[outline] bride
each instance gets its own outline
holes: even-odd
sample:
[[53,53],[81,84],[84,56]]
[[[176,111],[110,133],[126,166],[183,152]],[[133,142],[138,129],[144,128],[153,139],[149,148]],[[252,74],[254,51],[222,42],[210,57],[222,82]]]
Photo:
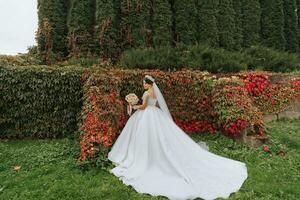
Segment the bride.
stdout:
[[153,77],[146,75],[143,81],[145,91],[142,97],[143,101],[142,105],[134,106],[135,111],[131,116],[117,139],[108,155],[108,159],[114,163],[115,167],[109,171],[119,178],[125,185],[131,185],[138,193],[147,193],[153,196],[165,196],[172,200],[182,200],[200,198],[205,199],[228,198],[231,193],[239,190],[248,175],[245,163],[227,158],[211,153],[203,146],[198,144],[176,125],[172,118],[163,96],[157,86]]

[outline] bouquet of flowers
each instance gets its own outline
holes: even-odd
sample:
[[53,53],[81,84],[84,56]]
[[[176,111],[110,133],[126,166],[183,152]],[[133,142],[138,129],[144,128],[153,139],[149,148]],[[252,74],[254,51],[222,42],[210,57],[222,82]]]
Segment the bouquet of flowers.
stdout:
[[136,94],[132,93],[131,93],[127,95],[126,95],[125,99],[128,103],[127,110],[128,115],[130,116],[132,112],[132,107],[138,103],[139,99]]

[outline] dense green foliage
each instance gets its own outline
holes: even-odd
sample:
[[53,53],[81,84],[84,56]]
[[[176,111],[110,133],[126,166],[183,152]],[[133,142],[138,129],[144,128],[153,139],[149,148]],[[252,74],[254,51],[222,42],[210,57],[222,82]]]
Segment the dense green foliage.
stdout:
[[298,27],[298,46],[300,50],[300,16],[299,18],[300,14],[300,0],[296,0],[296,6],[298,19],[297,24],[298,24],[297,29]]
[[125,51],[120,61],[120,66],[128,68],[159,69],[166,70],[179,69],[185,67],[195,69],[206,70],[210,72],[235,72],[250,69],[262,69],[268,71],[286,72],[300,69],[300,59],[298,55],[290,53],[277,51],[259,46],[255,46],[244,49],[242,52],[238,51],[233,52],[222,49],[211,48],[210,46],[204,45],[194,45],[192,46],[180,45],[175,48],[167,47],[169,48],[164,47],[153,49],[154,48],[144,49],[133,49]]
[[242,0],[233,0],[232,3],[233,3],[234,13],[234,17],[235,23],[234,21],[235,27],[235,36],[234,34],[235,47],[236,49],[240,49],[242,45],[243,37],[243,22],[242,18],[243,14],[242,5],[243,5],[241,1]]
[[261,28],[260,25],[261,16],[260,5],[259,0],[250,0],[252,1],[247,0],[243,0],[242,3],[242,22],[243,38],[242,47],[249,47],[253,45],[257,45],[259,42],[259,36]]
[[235,21],[234,16],[235,18],[234,12],[233,1],[231,0],[219,0],[218,15],[218,19],[219,39],[219,46],[226,49],[234,49],[235,45],[235,41],[234,40],[236,32],[235,27]]
[[[38,0],[38,14],[39,28],[42,28],[44,20],[47,19],[52,29],[51,31],[52,45],[52,51],[55,53],[61,53],[65,56],[67,52],[67,44],[66,40],[67,32],[67,6],[66,1],[62,0],[47,0],[49,1],[42,0]],[[45,48],[47,48],[45,39],[42,35],[36,38],[39,44],[40,51],[44,51]]]
[[[43,140],[1,141],[0,146],[0,158],[1,162],[0,179],[1,198],[15,200],[22,198],[29,200],[41,199],[48,200],[52,199],[63,200],[107,199],[116,200],[126,199],[145,200],[162,200],[167,198],[159,197],[153,197],[147,194],[142,194],[138,193],[131,187],[126,186],[116,177],[111,174],[106,170],[102,170],[98,167],[83,171],[76,166],[76,161],[78,149],[76,141],[64,139],[62,140]],[[267,124],[267,129],[270,140],[268,144],[271,153],[266,153],[260,148],[252,148],[239,144],[219,134],[214,135],[208,134],[196,134],[191,137],[196,141],[204,141],[208,144],[210,151],[219,155],[244,162],[246,163],[249,175],[241,190],[231,195],[229,199],[234,200],[247,200],[251,199],[256,200],[260,199],[269,200],[281,200],[285,199],[294,200],[298,199],[300,180],[298,167],[300,160],[300,119],[296,120],[284,120]],[[287,153],[284,157],[276,154],[281,150]],[[13,166],[21,166],[20,170],[15,171]]]
[[296,70],[300,70],[300,63],[299,56],[296,54],[292,54],[290,53],[277,51],[269,48],[265,48],[257,46],[252,47],[244,50],[244,52],[248,58],[248,69],[253,69],[257,68],[262,69],[266,71],[283,72],[290,72]]
[[196,41],[197,29],[196,25],[197,21],[197,9],[195,6],[194,1],[186,0],[174,0],[175,17],[176,31],[176,41],[179,42],[187,44],[194,44],[197,40]]
[[206,70],[210,72],[235,72],[243,70],[246,70],[246,66],[239,53],[233,53],[226,51],[222,49],[214,49],[207,46],[201,46],[181,47],[169,48],[164,47],[155,49],[147,49],[145,50],[137,49],[125,51],[121,59],[120,64],[123,67],[129,68],[156,69],[168,70],[179,69],[185,67],[187,67],[195,69]]
[[6,87],[1,87],[0,94],[0,128],[1,126],[0,138],[7,137],[47,137],[52,138],[66,136],[71,133],[73,137],[75,131],[77,131],[77,114],[81,111],[82,102],[81,98],[83,94],[80,69],[70,68],[45,68],[43,65],[38,67],[0,67],[0,85]]
[[[44,63],[51,64],[57,53],[64,53],[69,52],[70,57],[98,56],[105,60],[112,60],[115,64],[119,61],[123,53],[128,50],[149,48],[149,52],[156,51],[161,52],[160,48],[167,48],[188,45],[207,44],[213,47],[238,52],[246,48],[259,45],[281,51],[299,52],[300,38],[299,12],[300,0],[273,0],[269,1],[261,0],[246,1],[248,0],[195,0],[191,1],[169,0],[151,0],[147,1],[133,0],[115,0],[111,1],[97,0],[89,0],[85,1],[73,0],[68,1],[54,0],[49,1],[39,0],[39,24],[38,45]],[[65,38],[68,31],[68,45],[66,50]]]
[[[237,54],[242,50],[256,46],[268,47],[281,51],[287,51],[292,53],[299,52],[300,40],[300,0],[273,0],[269,1],[261,0],[246,1],[230,0],[196,0],[190,1],[168,0],[152,0],[148,1],[132,0],[115,0],[111,1],[97,0],[90,0],[86,1],[72,0],[68,1],[54,0],[49,1],[39,0],[39,30],[37,36],[39,52],[44,63],[50,64],[57,58],[57,54],[62,55],[70,54],[68,58],[93,57],[99,57],[105,60],[110,60],[114,63],[124,63],[124,55],[128,58],[128,51],[141,51],[138,49],[147,49],[146,52],[150,52],[153,57],[162,53],[168,57],[162,58],[150,58],[163,61],[158,65],[158,69],[162,63],[168,64],[167,68],[177,67],[183,65],[187,66],[185,55],[175,53],[184,45],[203,45],[202,50],[208,45],[212,47],[233,51]],[[229,56],[225,63],[219,62],[221,68],[233,64],[230,68],[221,71],[231,71],[239,61],[232,61]],[[149,60],[143,56],[144,61],[143,68],[151,63],[151,68],[155,68],[158,63]],[[276,71],[288,71],[292,68],[284,69],[285,63],[280,67],[268,67],[268,69],[281,68]],[[66,32],[68,42],[66,47]],[[222,52],[216,48],[215,52]],[[202,60],[201,56],[195,60]],[[171,58],[176,60],[166,61]],[[197,66],[204,64],[199,62]],[[177,56],[184,56],[178,59]],[[215,69],[211,71],[220,71]]]
[[297,52],[299,47],[299,33],[298,28],[297,13],[297,9],[296,0],[290,0],[288,1],[284,1],[284,6],[285,24],[284,29],[286,41],[286,50],[290,52]]
[[168,46],[170,46],[172,41],[172,16],[171,6],[168,1],[169,0],[153,0],[152,3],[152,8],[150,11],[152,14],[151,23],[152,33],[153,47]]
[[219,41],[217,14],[217,6],[218,1],[216,0],[198,0],[196,5],[198,11],[197,15],[198,33],[197,38],[198,36],[198,41],[201,43],[206,43],[214,47],[218,47]]
[[68,26],[68,45],[70,52],[72,56],[78,56],[85,55],[91,51],[92,39],[94,35],[95,17],[95,5],[93,0],[87,0],[83,1],[79,0],[69,0],[71,1],[69,14],[67,22]]
[[111,55],[118,55],[120,50],[120,46],[122,45],[119,44],[120,38],[120,33],[118,32],[118,28],[120,24],[118,13],[117,11],[120,7],[119,1],[118,0],[112,1],[100,0],[96,0],[96,37],[95,37],[99,52],[97,53],[102,56],[100,57],[106,58],[110,58]]
[[263,44],[268,47],[272,47],[279,50],[285,50],[286,40],[284,36],[284,20],[283,5],[283,1],[281,0],[272,0],[268,1],[264,0],[261,0],[261,7],[262,13],[261,18],[261,35]]
[[124,35],[124,39],[127,45],[127,47],[145,47],[150,45],[151,43],[151,39],[150,41],[151,36],[150,17],[150,8],[151,6],[150,1],[145,1],[133,0],[127,1],[121,0],[122,23],[120,28]]

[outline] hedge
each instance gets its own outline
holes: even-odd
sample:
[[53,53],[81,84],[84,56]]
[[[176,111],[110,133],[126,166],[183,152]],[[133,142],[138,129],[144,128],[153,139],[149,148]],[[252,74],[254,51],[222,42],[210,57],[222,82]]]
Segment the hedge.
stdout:
[[271,83],[269,77],[272,75],[265,72],[249,72],[215,76],[206,72],[194,70],[182,70],[174,72],[165,72],[158,70],[126,70],[117,69],[113,70],[101,70],[95,73],[86,71],[88,79],[85,83],[84,90],[84,100],[80,124],[80,149],[81,151],[79,159],[82,164],[88,163],[92,163],[104,168],[109,164],[107,157],[107,153],[120,133],[128,117],[126,113],[124,96],[129,93],[133,92],[140,96],[143,94],[142,79],[145,74],[149,74],[155,77],[156,81],[161,89],[168,104],[170,110],[176,123],[188,134],[205,132],[213,134],[218,131],[230,137],[240,137],[243,131],[247,130],[248,134],[252,133],[256,137],[265,138],[264,131],[263,114],[280,112],[286,109],[296,97],[300,95],[300,77],[283,83]]
[[274,74],[265,72],[244,72],[228,74],[211,74],[205,71],[183,69],[175,72],[166,72],[159,70],[135,70],[87,68],[71,66],[58,67],[40,66],[14,67],[0,66],[0,126],[1,130],[0,138],[15,138],[34,137],[43,138],[72,137],[80,137],[80,161],[97,164],[104,168],[108,163],[107,153],[124,126],[128,117],[126,113],[126,103],[124,98],[128,93],[133,92],[139,96],[143,94],[142,79],[146,73],[154,76],[165,97],[175,122],[188,134],[205,132],[213,134],[219,132],[231,137],[239,137],[245,129],[256,137],[265,137],[264,133],[263,114],[276,114],[288,108],[296,97],[300,97],[300,76],[291,79],[285,78],[278,82],[273,82],[270,77],[274,78]]
[[73,136],[77,128],[78,113],[80,113],[82,105],[83,88],[83,82],[81,78],[82,68],[67,67],[63,68],[56,68],[47,66],[15,67],[8,67],[0,66],[0,102],[1,106],[0,113],[0,138],[19,138],[28,137],[51,138]]
[[295,54],[286,52],[276,51],[276,50],[260,46],[253,46],[253,47],[246,49],[242,52],[250,58],[248,61],[248,68],[251,69],[260,68],[266,71],[281,72],[289,72],[293,71],[300,70],[300,59],[298,54]]

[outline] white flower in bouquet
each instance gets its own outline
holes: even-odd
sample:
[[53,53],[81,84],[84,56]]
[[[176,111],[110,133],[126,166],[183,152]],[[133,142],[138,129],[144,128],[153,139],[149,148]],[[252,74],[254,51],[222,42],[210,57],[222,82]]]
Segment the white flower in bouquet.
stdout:
[[136,105],[138,103],[139,99],[136,94],[132,93],[131,93],[127,95],[126,94],[125,100],[131,105]]
[[132,111],[132,106],[136,105],[138,103],[139,99],[136,94],[132,93],[131,93],[127,95],[126,94],[125,100],[128,102],[129,106],[127,108],[128,115],[131,115]]

